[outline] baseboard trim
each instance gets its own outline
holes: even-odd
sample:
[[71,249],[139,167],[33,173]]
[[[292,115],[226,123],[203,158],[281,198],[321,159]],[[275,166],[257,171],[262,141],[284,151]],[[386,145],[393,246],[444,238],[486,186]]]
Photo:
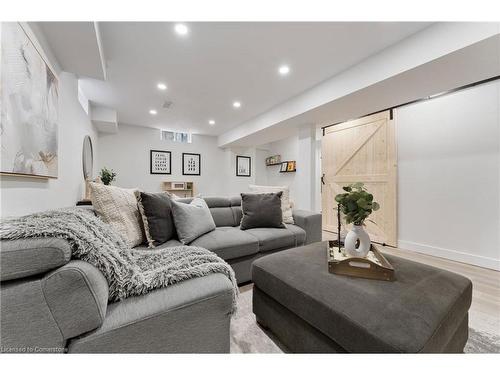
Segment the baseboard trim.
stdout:
[[402,249],[413,251],[424,254],[443,258],[463,263],[470,264],[481,267],[500,271],[500,260],[498,259],[487,257],[470,254],[448,249],[441,248],[413,242],[410,241],[398,240],[398,247]]

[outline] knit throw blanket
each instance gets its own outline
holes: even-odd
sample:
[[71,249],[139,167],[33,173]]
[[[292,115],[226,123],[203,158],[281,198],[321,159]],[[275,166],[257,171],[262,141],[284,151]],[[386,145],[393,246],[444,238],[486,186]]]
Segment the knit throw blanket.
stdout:
[[179,246],[160,249],[139,250],[130,248],[119,234],[97,217],[90,210],[79,208],[69,208],[42,212],[21,217],[2,220],[0,224],[0,235],[2,239],[15,239],[45,237],[54,237],[66,239],[71,246],[73,259],[80,259],[93,265],[103,273],[109,285],[109,300],[113,302],[122,300],[128,297],[146,294],[153,290],[175,284],[182,281],[215,273],[221,273],[227,276],[233,285],[233,303],[232,312],[236,311],[236,300],[238,292],[234,271],[226,262],[213,253],[203,248],[190,246]]

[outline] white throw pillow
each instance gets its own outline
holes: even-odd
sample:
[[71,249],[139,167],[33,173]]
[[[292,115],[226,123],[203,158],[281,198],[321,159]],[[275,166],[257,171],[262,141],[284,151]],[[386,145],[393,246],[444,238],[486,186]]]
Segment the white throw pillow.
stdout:
[[281,197],[281,206],[283,218],[283,222],[287,224],[294,224],[293,214],[289,196],[290,196],[289,192],[289,188],[286,186],[267,186],[253,185],[249,185],[250,192],[257,193],[276,193],[282,191],[283,193]]
[[125,189],[117,187],[90,182],[91,197],[93,206],[98,216],[105,222],[111,225],[124,239],[131,248],[144,243],[144,236],[142,226],[142,221],[135,194],[137,189]]

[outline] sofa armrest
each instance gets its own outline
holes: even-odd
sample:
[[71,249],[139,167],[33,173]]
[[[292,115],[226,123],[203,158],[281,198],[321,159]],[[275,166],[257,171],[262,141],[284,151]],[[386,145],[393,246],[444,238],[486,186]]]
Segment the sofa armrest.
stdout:
[[293,210],[293,217],[296,225],[297,225],[306,231],[306,244],[322,241],[322,214],[304,210]]
[[71,248],[67,240],[61,238],[47,237],[38,237],[36,238],[31,238],[11,240],[4,240],[0,241],[0,260],[1,266],[0,279],[2,282],[45,273],[61,266],[69,262],[71,255]]
[[83,261],[74,260],[46,275],[41,282],[42,291],[50,311],[64,339],[68,339],[100,327],[105,319],[108,301],[108,284],[103,274],[91,264]]

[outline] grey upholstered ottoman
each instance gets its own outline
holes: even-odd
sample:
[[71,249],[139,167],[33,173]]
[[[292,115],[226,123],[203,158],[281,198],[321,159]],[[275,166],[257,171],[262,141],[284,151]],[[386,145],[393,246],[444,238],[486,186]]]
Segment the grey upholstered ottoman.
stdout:
[[358,353],[377,352],[392,352],[415,353],[424,352],[451,353],[462,352],[468,337],[468,310],[471,303],[472,285],[469,279],[453,273],[393,256],[385,256],[396,270],[396,281],[392,282],[363,279],[329,274],[326,259],[326,242],[319,242],[267,256],[255,261],[252,268],[253,292],[253,310],[259,323],[270,330],[291,352],[354,352]]

